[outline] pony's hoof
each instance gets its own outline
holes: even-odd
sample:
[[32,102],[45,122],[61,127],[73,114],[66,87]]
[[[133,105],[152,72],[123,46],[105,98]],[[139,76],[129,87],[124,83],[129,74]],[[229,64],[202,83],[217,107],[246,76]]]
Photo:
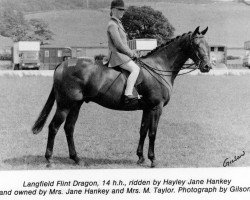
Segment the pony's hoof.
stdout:
[[54,162],[50,161],[52,160],[47,160],[47,162],[46,167],[49,168],[53,168],[55,166]]
[[155,160],[151,160],[151,168],[155,168],[157,166],[157,162]]
[[47,165],[46,163],[46,168],[53,168],[54,166],[54,164],[52,163],[48,163]]
[[46,153],[45,157],[47,162],[46,166],[47,168],[51,168],[54,167],[54,163],[51,155],[49,155]]
[[70,160],[71,158],[75,163],[76,165],[80,165],[81,162],[79,157],[77,156],[70,156]]
[[80,159],[75,161],[75,165],[79,166],[80,164],[81,166],[81,162],[82,163]]
[[138,165],[142,165],[145,161],[146,160],[142,157],[140,158],[139,159],[137,162]]

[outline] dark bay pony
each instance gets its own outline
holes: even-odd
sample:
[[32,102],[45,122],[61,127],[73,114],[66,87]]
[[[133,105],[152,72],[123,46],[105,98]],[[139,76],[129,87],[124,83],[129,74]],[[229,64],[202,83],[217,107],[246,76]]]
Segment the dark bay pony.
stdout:
[[[174,81],[179,72],[188,58],[191,58],[198,67],[201,72],[208,72],[211,68],[209,56],[209,47],[204,37],[208,28],[200,32],[198,26],[195,31],[187,33],[177,37],[153,50],[145,56],[140,58],[140,63],[144,63],[144,68],[141,68],[140,77],[140,87],[138,87],[139,94],[143,96],[141,103],[129,109],[124,106],[122,99],[126,85],[126,76],[121,72],[93,62],[81,59],[77,59],[75,63],[71,60],[65,61],[58,66],[54,73],[54,81],[52,89],[47,101],[32,129],[34,135],[41,131],[52,108],[55,100],[57,105],[56,112],[49,126],[48,138],[46,152],[45,156],[49,163],[51,162],[55,136],[61,124],[66,120],[64,127],[66,135],[69,151],[69,156],[78,164],[80,160],[76,153],[73,136],[74,129],[78,116],[80,108],[83,103],[91,101],[108,108],[118,110],[143,110],[140,132],[140,137],[137,152],[139,159],[137,163],[140,164],[144,162],[143,149],[145,139],[148,133],[149,141],[148,157],[151,161],[151,167],[156,166],[156,160],[154,150],[156,136],[158,124],[164,106],[169,102]],[[159,73],[166,73],[169,75],[163,78]],[[149,70],[149,68],[154,68],[154,70]]]

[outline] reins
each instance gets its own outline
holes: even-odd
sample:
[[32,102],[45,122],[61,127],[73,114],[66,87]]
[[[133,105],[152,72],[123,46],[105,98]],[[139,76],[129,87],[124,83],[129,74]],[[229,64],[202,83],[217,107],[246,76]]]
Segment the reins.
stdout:
[[[151,74],[151,76],[155,78],[159,83],[166,87],[166,86],[153,75],[154,74],[158,75],[161,79],[162,80],[168,85],[170,90],[172,90],[172,85],[166,81],[164,77],[162,76],[172,76],[168,74],[168,75],[162,73],[176,72],[178,71],[173,71],[161,70],[153,67],[148,64],[147,64],[140,59],[135,60],[139,63],[140,63],[141,68],[142,67]],[[179,76],[182,75],[187,74],[197,69],[198,68],[196,68],[191,70],[188,72],[184,72],[186,73],[179,74]],[[192,66],[196,64],[193,63],[191,64],[186,64],[190,67],[184,68],[182,69],[188,69]],[[160,72],[157,72],[158,71]]]
[[[190,35],[190,39],[191,45],[190,43],[192,50],[192,56],[194,53],[195,55],[198,59],[198,67],[197,64],[195,62],[190,64],[183,64],[187,66],[188,67],[181,67],[181,69],[179,70],[166,70],[158,69],[154,67],[149,64],[144,62],[139,58],[134,61],[137,62],[138,62],[142,68],[143,68],[149,72],[155,79],[166,87],[166,86],[153,75],[154,74],[158,75],[162,80],[163,81],[168,85],[171,90],[172,88],[171,84],[166,81],[164,77],[165,76],[172,76],[172,73],[177,73],[178,73],[177,76],[185,75],[190,73],[198,69],[202,63],[202,61],[199,55],[195,54],[195,48],[194,47],[192,42],[195,37],[193,38],[192,39]],[[190,71],[181,73],[180,74],[178,72],[182,70],[187,70],[185,69],[190,69]],[[196,65],[196,67],[191,69],[189,68]],[[171,74],[165,74],[167,73],[171,73]]]
[[[190,45],[192,50],[192,54],[190,55],[195,55],[195,56],[198,61],[196,64],[196,61],[190,64],[184,64],[181,68],[180,70],[165,70],[159,69],[150,65],[151,64],[145,63],[141,58],[137,58],[133,60],[141,65],[140,66],[150,73],[159,83],[166,87],[166,85],[161,82],[163,81],[168,85],[170,90],[172,90],[172,86],[164,77],[168,76],[172,76],[172,72],[173,73],[176,73],[176,76],[179,76],[188,74],[200,68],[201,63],[202,65],[202,60],[199,55],[195,53],[195,49],[194,45],[192,41],[196,38],[201,38],[199,37],[192,37],[190,34]],[[107,88],[104,94],[108,91],[116,80],[121,74],[120,72],[119,74],[108,89]],[[188,72],[178,73],[178,72],[182,70],[189,70]],[[154,74],[159,76],[160,77],[162,81],[159,80]],[[192,66],[196,66],[195,68],[191,68]],[[165,74],[167,73],[171,73],[171,74]],[[183,66],[187,66],[188,67],[183,67]],[[167,47],[169,45],[168,43]]]
[[[163,73],[168,73],[179,72],[176,70],[170,70],[172,71],[158,69],[144,62],[140,59],[135,60],[142,65],[141,66],[141,67],[150,69],[151,71],[160,76],[170,76],[173,74],[165,74]],[[191,67],[195,65],[195,63],[191,63],[193,64],[183,64],[189,66],[187,67],[182,67],[181,70],[190,69]],[[179,74],[176,76],[179,76],[190,73],[193,71],[196,71],[194,70],[198,69],[198,67],[195,68],[190,70],[190,71]]]

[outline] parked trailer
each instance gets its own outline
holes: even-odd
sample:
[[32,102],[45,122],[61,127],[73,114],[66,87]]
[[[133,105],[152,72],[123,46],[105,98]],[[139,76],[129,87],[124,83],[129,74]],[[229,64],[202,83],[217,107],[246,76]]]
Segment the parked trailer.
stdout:
[[38,41],[18,41],[20,42],[15,42],[13,47],[12,50],[13,68],[14,70],[29,69],[39,69],[40,67],[39,53],[40,49],[40,42]]
[[72,58],[77,58],[90,57],[94,57],[96,55],[101,55],[99,54],[106,55],[107,55],[108,51],[108,47],[106,46],[81,46],[83,47],[79,46],[71,46],[72,52]]
[[51,70],[55,69],[55,67],[63,61],[68,59],[72,57],[72,51],[70,47],[64,47],[46,46],[42,46],[40,52],[41,68],[45,69],[49,69]]
[[244,54],[243,61],[243,67],[247,67],[250,68],[250,41],[246,41],[245,43],[244,41],[245,56]]
[[129,46],[131,50],[136,50],[137,53],[141,56],[146,54],[150,51],[151,51],[157,47],[157,40],[155,39],[150,39],[144,38],[142,39],[137,39],[129,40],[128,42],[128,46]]

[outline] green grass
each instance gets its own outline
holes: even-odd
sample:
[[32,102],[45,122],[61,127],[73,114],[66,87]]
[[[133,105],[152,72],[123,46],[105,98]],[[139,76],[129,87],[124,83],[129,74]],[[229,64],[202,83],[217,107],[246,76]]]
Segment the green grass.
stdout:
[[92,45],[96,46],[101,44],[99,43],[107,43],[105,26],[106,27],[109,17],[109,13],[93,10],[67,10],[65,11],[56,11],[52,12],[40,13],[28,15],[28,18],[41,18],[48,22],[49,22],[49,26],[51,30],[55,33],[53,44],[59,46],[87,46]]
[[250,34],[250,26],[249,21],[250,13],[249,11],[250,7],[242,4],[232,2],[230,3],[218,3],[197,5],[191,4],[169,4],[159,3],[155,5],[155,9],[162,11],[165,15],[176,28],[176,33],[179,34],[186,32],[190,30],[194,30],[197,26],[201,26],[201,28],[209,27],[209,30],[206,36],[210,44],[225,45],[228,47],[242,47],[245,41],[249,40]]
[[[5,8],[10,8],[15,10],[19,10],[26,13],[29,12],[35,12],[53,10],[74,9],[78,9],[80,8],[85,9],[87,8],[96,9],[108,7],[110,6],[111,0],[90,0],[92,1],[84,0],[59,0],[61,1],[55,0],[0,0],[0,10],[4,9]],[[197,4],[204,3],[210,3],[214,1],[208,0],[156,0],[137,0],[136,2],[144,3],[153,2],[162,2],[183,3],[193,3]],[[134,0],[127,0],[124,2],[129,3],[134,2]],[[86,3],[88,2],[89,4]]]
[[[227,158],[233,159],[235,155],[240,155],[244,150],[247,154],[231,166],[237,167],[250,166],[250,137],[249,133],[250,127],[250,76],[184,76],[177,78],[174,88],[173,94],[169,103],[164,109],[159,125],[155,148],[157,158],[159,162],[159,167],[167,168],[190,167],[222,167],[223,161]],[[139,136],[139,129],[142,111],[122,112],[109,110],[93,103],[89,103],[82,106],[75,130],[75,140],[77,151],[84,163],[76,167],[68,157],[68,150],[65,135],[62,126],[56,136],[54,152],[56,169],[130,168],[139,168],[136,164],[137,159],[136,152]],[[1,77],[0,86],[1,93],[0,121],[1,126],[0,135],[1,156],[0,161],[0,170],[29,169],[46,169],[46,164],[44,156],[47,139],[47,126],[53,116],[54,108],[44,129],[39,135],[33,135],[30,130],[45,102],[51,89],[52,78],[40,77],[33,77],[15,78]],[[145,156],[147,153],[148,139],[146,139]],[[148,159],[144,167],[149,167]]]
[[[232,2],[228,3],[218,3],[210,1],[210,3],[205,2],[198,4],[193,4],[189,1],[185,3],[177,1],[180,3],[153,2],[155,3],[148,2],[132,3],[130,1],[129,5],[138,5],[136,6],[147,5],[152,6],[154,9],[162,11],[165,16],[166,16],[176,29],[175,35],[184,33],[189,31],[193,31],[197,26],[201,26],[202,29],[208,26],[209,30],[207,34],[207,38],[210,44],[216,44],[225,45],[229,47],[243,47],[244,41],[249,40],[250,28],[249,18],[250,18],[249,6],[242,4]],[[52,44],[61,46],[72,46],[76,45],[80,46],[97,45],[101,43],[107,44],[106,33],[106,28],[109,17],[109,8],[101,10],[77,10],[55,11],[27,15],[27,18],[41,18],[48,22],[52,31],[55,33],[54,40]]]

